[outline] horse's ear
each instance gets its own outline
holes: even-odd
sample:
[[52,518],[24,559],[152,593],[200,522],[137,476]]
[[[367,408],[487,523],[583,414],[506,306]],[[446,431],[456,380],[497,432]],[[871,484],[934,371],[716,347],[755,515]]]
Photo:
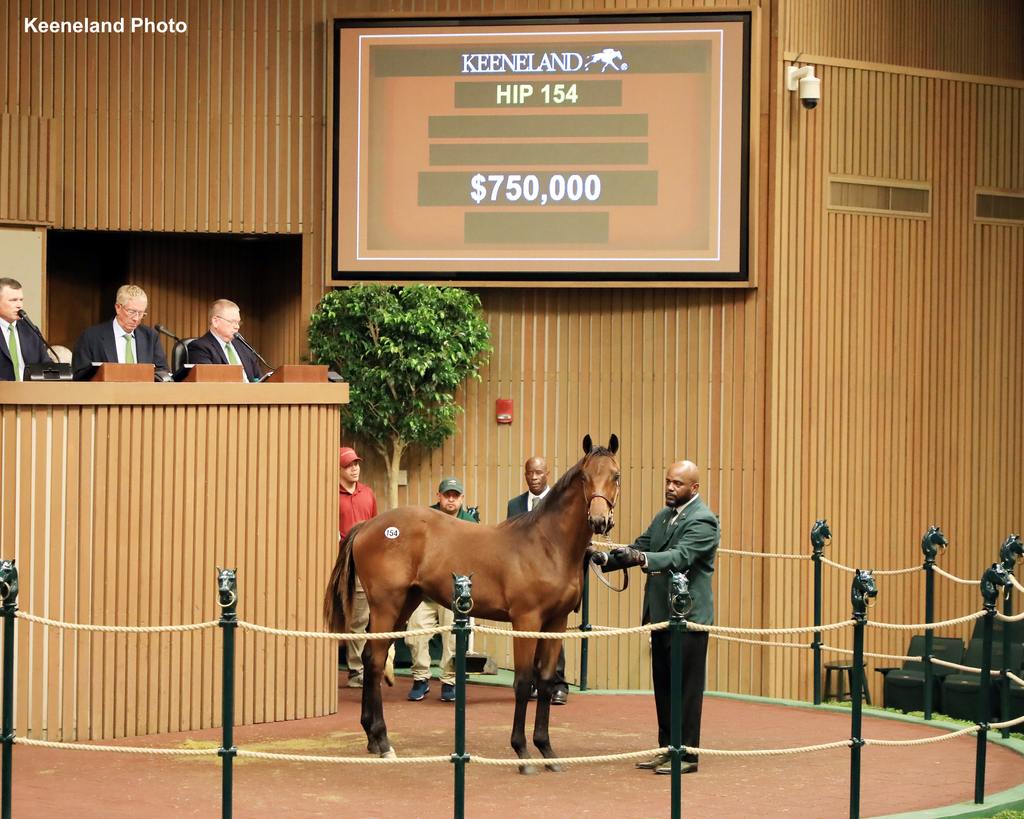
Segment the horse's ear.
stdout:
[[583,440],[582,445],[584,454],[589,454],[593,448],[591,436],[588,434],[586,434]]
[[619,440],[615,434],[611,434],[608,448],[610,452],[614,455],[618,451],[619,447]]

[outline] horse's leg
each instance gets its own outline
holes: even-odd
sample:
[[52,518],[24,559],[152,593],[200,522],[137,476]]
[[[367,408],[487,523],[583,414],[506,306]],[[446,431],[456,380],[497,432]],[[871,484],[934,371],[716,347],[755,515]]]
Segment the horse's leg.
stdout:
[[[533,662],[537,641],[532,639],[514,639],[513,644],[515,670],[514,675],[515,708],[510,742],[519,759],[530,759],[525,736],[525,727],[526,713],[533,676]],[[522,765],[519,769],[521,774],[535,774],[539,772],[535,765]]]
[[[545,759],[556,759],[557,756],[550,745],[549,724],[551,701],[554,685],[554,676],[559,654],[562,644],[560,640],[545,639],[539,641],[536,653],[537,669],[537,686],[538,694],[534,728],[533,743]],[[560,621],[547,625],[553,631],[564,631],[566,617]],[[556,764],[547,764],[547,769],[553,771],[563,771],[562,767]]]
[[[362,699],[361,724],[368,738],[368,752],[378,754],[383,757],[394,757],[395,753],[390,743],[383,714],[381,684],[389,652],[391,641],[383,640],[367,640],[363,651],[364,677]],[[420,596],[415,590],[410,590],[405,601],[397,612],[371,603],[370,631],[391,631],[397,623],[406,623],[411,612],[419,604]]]

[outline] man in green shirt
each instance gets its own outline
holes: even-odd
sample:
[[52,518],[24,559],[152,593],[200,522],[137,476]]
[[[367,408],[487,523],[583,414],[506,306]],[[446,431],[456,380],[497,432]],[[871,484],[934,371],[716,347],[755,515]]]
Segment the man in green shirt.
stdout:
[[[429,637],[406,637],[405,641],[412,657],[412,667],[413,685],[408,695],[409,701],[422,701],[429,692],[430,668]],[[437,502],[430,507],[460,520],[479,523],[479,513],[475,508],[467,509],[463,506],[464,494],[463,484],[456,478],[450,477],[442,480],[438,487]],[[454,619],[451,610],[432,600],[424,599],[410,616],[407,628],[411,630],[431,628],[451,625]],[[442,636],[442,654],[440,666],[441,690],[440,699],[444,702],[455,702],[454,636],[451,632]]]

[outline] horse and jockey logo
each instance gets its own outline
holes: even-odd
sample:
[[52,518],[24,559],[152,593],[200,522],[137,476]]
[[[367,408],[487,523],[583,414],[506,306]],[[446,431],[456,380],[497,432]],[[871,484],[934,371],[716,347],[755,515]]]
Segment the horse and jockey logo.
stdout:
[[608,47],[590,56],[585,63],[584,70],[589,71],[592,66],[601,65],[600,71],[603,73],[609,68],[619,71],[628,70],[628,64],[623,61],[623,56],[621,51]]

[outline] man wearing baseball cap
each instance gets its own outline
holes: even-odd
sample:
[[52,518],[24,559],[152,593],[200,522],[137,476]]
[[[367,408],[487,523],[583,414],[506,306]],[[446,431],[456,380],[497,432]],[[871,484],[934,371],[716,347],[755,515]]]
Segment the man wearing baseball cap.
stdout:
[[[430,668],[429,637],[406,637],[405,641],[412,657],[412,674],[414,682],[408,696],[409,701],[422,701],[429,692]],[[479,513],[475,508],[467,509],[463,506],[464,494],[463,484],[455,477],[447,477],[438,485],[437,502],[430,507],[460,520],[479,523]],[[452,625],[453,615],[449,609],[432,600],[424,599],[410,617],[407,626],[409,630],[430,628]],[[454,633],[442,634],[442,655],[440,665],[441,691],[440,699],[444,702],[455,702]]]
[[[371,519],[378,514],[376,498],[372,489],[359,481],[361,470],[361,459],[352,447],[340,447],[339,455],[339,545],[357,523]],[[346,644],[346,660],[349,671],[348,688],[362,688],[363,670],[362,652],[366,641],[351,641]],[[363,588],[357,576],[353,602],[352,619],[349,625],[351,632],[365,632],[369,622],[369,608]],[[392,645],[384,678],[392,685],[394,680],[393,663],[394,649]]]

